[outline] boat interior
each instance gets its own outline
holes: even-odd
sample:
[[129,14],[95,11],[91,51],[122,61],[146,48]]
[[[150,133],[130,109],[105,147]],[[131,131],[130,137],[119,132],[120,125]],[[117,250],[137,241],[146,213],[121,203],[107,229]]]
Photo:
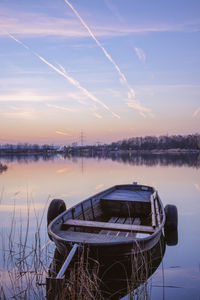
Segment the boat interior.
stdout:
[[58,221],[54,231],[61,237],[71,241],[77,240],[81,242],[85,241],[100,242],[127,240],[135,238],[144,238],[154,233],[157,228],[161,225],[162,219],[162,211],[157,194],[151,187],[136,185],[124,185],[122,186],[116,186],[104,192],[90,198],[80,203],[71,209],[62,217],[62,222]]

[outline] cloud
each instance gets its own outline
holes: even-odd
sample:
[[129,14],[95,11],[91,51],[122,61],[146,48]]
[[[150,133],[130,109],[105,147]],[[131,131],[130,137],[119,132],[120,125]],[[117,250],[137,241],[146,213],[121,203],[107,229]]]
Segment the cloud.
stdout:
[[101,119],[103,118],[101,115],[96,112],[93,113],[93,114],[96,118]]
[[37,117],[35,111],[31,110],[22,110],[18,111],[10,112],[6,112],[0,113],[0,115],[1,115],[6,118],[19,119],[29,120],[33,120],[37,119]]
[[[2,4],[0,7],[0,36],[5,36],[6,32],[23,37],[37,37],[50,36],[68,38],[83,38],[88,37],[88,33],[84,29],[79,26],[79,22],[68,15],[68,18],[57,17],[53,17],[46,14],[38,13],[27,12],[16,9],[16,10],[4,8]],[[161,23],[157,24],[150,24],[142,25],[138,24],[129,26],[120,24],[116,25],[116,24],[111,25],[109,19],[109,24],[101,25],[95,24],[95,35],[98,37],[109,37],[122,36],[134,34],[142,34],[152,32],[177,32],[181,31],[191,32],[195,32],[198,30],[199,22],[191,21],[186,23],[168,24]],[[120,16],[117,12],[113,5],[108,8],[110,8],[114,14]]]
[[[72,10],[83,26],[88,32],[91,37],[99,47],[102,51],[106,57],[111,63],[114,67],[118,74],[120,78],[120,82],[125,85],[128,90],[128,99],[130,99],[131,100],[127,103],[129,107],[131,107],[139,111],[141,116],[144,117],[148,116],[153,117],[153,113],[150,109],[143,106],[136,100],[134,99],[135,97],[135,92],[134,90],[129,84],[126,77],[119,67],[116,63],[111,56],[99,41],[91,30],[90,28],[82,18],[76,10],[68,0],[64,0],[66,3]],[[137,55],[139,55],[139,58],[144,60],[145,59],[145,55],[141,49],[137,48]],[[115,114],[116,117],[120,117],[119,116]]]
[[140,61],[145,62],[146,58],[146,56],[143,50],[139,48],[135,47],[134,49],[136,54],[138,57]]
[[10,10],[4,10],[0,14],[0,26],[3,31],[0,31],[0,35],[5,35],[5,32],[9,32],[14,35],[39,37],[46,36],[69,37],[86,37],[85,31],[78,27],[78,22],[70,18],[63,18],[51,17],[44,14],[40,14],[24,12],[17,13]]
[[152,118],[154,117],[154,113],[153,115],[152,110],[146,107],[142,106],[139,102],[140,101],[134,100],[129,100],[128,102],[127,100],[127,105],[132,108],[139,111],[140,115],[145,118],[148,116]]
[[77,110],[77,109],[64,106],[62,106],[51,104],[46,104],[48,107],[53,108],[59,110],[61,110],[71,112],[76,112]]
[[193,117],[197,117],[200,113],[200,107],[196,109],[193,114]]
[[61,131],[57,131],[59,130],[55,131],[56,134],[67,136],[71,136],[71,134]]
[[31,90],[24,90],[22,91],[16,91],[15,93],[7,94],[0,94],[0,102],[39,102],[48,101],[54,99],[55,101],[55,97],[54,96],[46,95],[40,95]]
[[105,3],[107,7],[120,22],[124,22],[124,20],[119,12],[119,11],[115,5],[113,4],[111,0],[104,0]]
[[30,47],[29,47],[21,41],[13,36],[9,33],[7,33],[9,37],[25,48],[32,53],[32,54],[43,62],[56,72],[62,76],[66,79],[74,86],[80,90],[81,90],[81,92],[91,100],[96,103],[97,103],[101,106],[106,110],[110,112],[114,117],[119,118],[121,117],[115,113],[103,102],[95,96],[85,88],[81,86],[79,82],[70,76],[69,76],[65,70],[61,65],[60,68],[62,67],[62,70],[59,69],[52,64],[43,57],[38,54],[30,49]]
[[102,51],[106,57],[114,67],[118,74],[120,78],[120,82],[123,84],[125,84],[129,91],[129,94],[132,94],[133,98],[135,95],[133,88],[130,87],[126,78],[122,71],[120,69],[116,62],[113,59],[106,49],[103,46],[96,37],[90,28],[82,18],[77,11],[68,0],[64,0],[66,3],[72,10],[83,26],[88,32],[91,37]]

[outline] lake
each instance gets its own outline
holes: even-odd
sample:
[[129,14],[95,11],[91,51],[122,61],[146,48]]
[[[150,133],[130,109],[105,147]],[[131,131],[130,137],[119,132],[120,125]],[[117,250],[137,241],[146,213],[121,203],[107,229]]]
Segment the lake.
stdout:
[[[17,252],[16,248],[20,246],[16,242],[19,233],[26,245],[33,243],[36,228],[40,227],[41,243],[45,245],[48,240],[46,229],[46,212],[51,199],[60,198],[64,200],[68,209],[80,201],[113,185],[134,182],[154,186],[158,191],[164,205],[171,204],[176,205],[178,209],[178,244],[174,246],[167,246],[162,262],[149,281],[151,288],[150,299],[200,299],[200,195],[200,158],[197,154],[191,155],[187,154],[163,155],[121,155],[114,154],[109,157],[65,157],[60,155],[49,157],[0,157],[1,164],[6,164],[8,168],[0,173],[0,208],[1,230],[1,284],[5,291],[9,290],[8,295],[12,296],[13,282],[6,274],[6,270],[10,268],[10,272],[16,267],[16,263],[7,252]],[[19,251],[23,252],[22,244]],[[0,298],[4,296],[1,290]],[[122,299],[129,299],[128,295]],[[28,231],[28,235],[22,235]]]

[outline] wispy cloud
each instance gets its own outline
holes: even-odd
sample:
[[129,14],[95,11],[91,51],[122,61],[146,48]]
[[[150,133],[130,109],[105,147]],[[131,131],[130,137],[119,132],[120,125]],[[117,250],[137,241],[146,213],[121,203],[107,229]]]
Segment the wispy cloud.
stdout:
[[53,108],[57,110],[59,110],[71,112],[76,112],[77,110],[78,109],[68,107],[66,106],[62,106],[51,104],[46,104],[48,107]]
[[[130,107],[138,111],[139,111],[140,115],[144,117],[149,116],[153,117],[153,114],[150,109],[145,107],[140,104],[138,100],[135,100],[135,92],[134,90],[129,84],[126,77],[117,64],[113,59],[111,56],[99,41],[86,23],[77,11],[68,0],[64,0],[66,3],[72,10],[81,23],[88,32],[91,37],[100,48],[106,57],[111,63],[114,67],[118,74],[120,78],[120,82],[125,85],[128,90],[128,99],[131,100],[127,103],[129,107]],[[144,53],[142,53],[142,50],[137,48],[138,50],[137,52],[140,57],[140,58],[144,59]]]
[[[59,17],[53,17],[46,14],[19,11],[11,9],[6,9],[1,4],[0,11],[0,36],[5,36],[5,32],[10,32],[11,34],[26,37],[33,37],[52,36],[56,37],[73,38],[88,37],[87,32],[80,27],[78,22],[70,17],[66,18]],[[142,25],[138,24],[130,26],[120,24],[116,25],[117,24],[101,25],[95,24],[95,35],[98,37],[106,37],[123,36],[133,34],[140,34],[152,32],[178,32],[180,31],[195,32],[199,30],[199,22],[192,21],[186,23],[166,24],[162,23],[156,24],[150,24]],[[108,6],[119,19],[120,16],[116,9],[113,5]]]
[[67,136],[71,136],[71,134],[69,134],[69,133],[57,130],[58,131],[55,131],[56,134],[61,135]]
[[135,47],[134,48],[135,52],[138,57],[140,61],[145,62],[146,58],[146,56],[143,50],[139,48]]
[[16,91],[15,93],[7,94],[0,94],[0,102],[39,102],[48,101],[54,99],[55,101],[55,97],[54,96],[46,95],[40,95],[31,90],[24,90],[22,91]]
[[93,116],[98,119],[102,119],[103,117],[98,111],[98,109],[96,105],[94,105],[90,107],[89,110],[92,111]]
[[33,109],[28,110],[14,109],[13,107],[13,111],[1,112],[0,115],[5,118],[18,119],[29,120],[33,120],[37,119],[37,115]]
[[100,48],[103,52],[106,57],[111,63],[114,67],[118,74],[119,74],[121,83],[125,84],[129,91],[129,94],[133,95],[131,96],[133,97],[135,96],[135,92],[134,92],[133,88],[130,87],[127,80],[125,76],[122,72],[117,64],[113,59],[106,49],[103,46],[96,37],[92,31],[77,11],[68,0],[64,0],[73,11],[82,24],[88,32],[91,37]]
[[17,14],[11,10],[7,10],[3,9],[0,14],[0,27],[3,31],[0,31],[0,35],[5,35],[5,32],[9,32],[14,35],[27,36],[46,36],[69,37],[85,37],[86,35],[84,31],[78,26],[78,22],[70,18],[65,19],[61,18],[53,17],[43,14],[30,13],[26,12],[21,12]]
[[193,117],[197,117],[200,113],[200,107],[196,109],[193,114]]
[[127,103],[128,106],[138,111],[139,111],[140,115],[145,118],[148,116],[152,118],[154,117],[154,114],[153,114],[151,109],[143,106],[136,100],[128,100]]
[[18,39],[8,33],[8,34],[10,37],[29,51],[52,69],[62,76],[66,79],[73,85],[77,88],[82,91],[82,93],[86,96],[91,100],[96,103],[97,103],[102,106],[105,110],[109,111],[114,117],[119,118],[121,117],[115,113],[105,104],[99,99],[90,92],[85,88],[81,86],[79,82],[67,74],[67,73],[63,67],[64,71],[62,71],[49,62],[44,58],[35,52],[30,49],[30,47],[29,47]]
[[102,119],[103,117],[103,116],[96,112],[94,112],[93,115],[98,119]]
[[107,7],[120,22],[124,22],[124,20],[119,12],[118,8],[115,6],[111,0],[104,0],[105,3]]

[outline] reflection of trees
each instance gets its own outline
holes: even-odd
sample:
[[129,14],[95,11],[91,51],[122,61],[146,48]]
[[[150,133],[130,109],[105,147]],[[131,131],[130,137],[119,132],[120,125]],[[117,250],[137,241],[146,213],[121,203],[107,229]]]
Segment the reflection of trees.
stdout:
[[31,162],[37,162],[42,160],[45,161],[51,161],[55,159],[57,155],[53,154],[47,154],[45,155],[5,155],[2,157],[5,162],[15,162],[17,161],[19,163],[27,163],[27,164]]
[[200,155],[197,153],[182,153],[174,154],[170,153],[156,154],[149,153],[131,154],[131,155],[126,153],[120,154],[117,152],[115,153],[113,152],[106,155],[97,155],[93,156],[85,155],[76,155],[72,156],[72,160],[75,157],[88,157],[86,158],[92,157],[98,159],[110,159],[113,161],[115,161],[128,164],[142,166],[142,165],[149,166],[154,166],[158,165],[163,166],[177,166],[181,167],[184,166],[198,168],[200,167]]
[[111,158],[114,162],[116,160],[125,163],[136,165],[157,166],[155,165],[166,166],[172,165],[175,166],[179,166],[179,167],[183,166],[187,166],[199,168],[200,166],[199,154],[173,154],[169,153],[167,154],[141,154],[130,156],[126,154],[123,154],[119,156],[112,155]]
[[[100,159],[106,160],[108,159],[114,161],[132,165],[143,166],[141,165],[148,166],[158,166],[156,165],[165,166],[177,166],[181,167],[184,166],[198,168],[200,167],[200,154],[196,153],[164,153],[160,154],[144,153],[138,153],[131,154],[115,152],[111,152],[106,154],[94,154],[96,155],[83,154],[63,155],[59,154],[37,155],[9,155],[3,156],[4,162],[13,162],[17,161],[19,163],[25,163],[42,161],[52,161],[58,159],[62,157],[65,160],[72,160],[73,163],[78,163],[80,158],[92,158],[98,160],[102,160]],[[87,163],[87,159],[85,162]]]
[[7,171],[8,168],[7,165],[5,165],[0,162],[0,174],[6,171]]

